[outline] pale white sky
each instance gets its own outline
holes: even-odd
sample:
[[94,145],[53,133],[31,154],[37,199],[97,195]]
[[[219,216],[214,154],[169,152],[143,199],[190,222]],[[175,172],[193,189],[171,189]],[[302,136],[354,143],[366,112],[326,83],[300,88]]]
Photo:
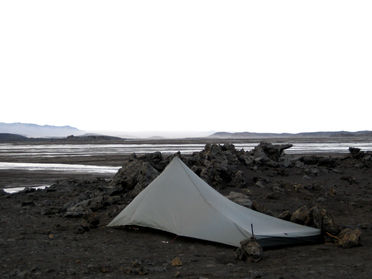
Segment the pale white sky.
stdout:
[[65,1],[13,1],[0,1],[0,122],[21,122],[57,125],[70,125],[87,130],[156,131],[212,131],[294,132],[328,130],[372,130],[370,97],[372,93],[372,1],[298,1],[202,1],[153,1]]

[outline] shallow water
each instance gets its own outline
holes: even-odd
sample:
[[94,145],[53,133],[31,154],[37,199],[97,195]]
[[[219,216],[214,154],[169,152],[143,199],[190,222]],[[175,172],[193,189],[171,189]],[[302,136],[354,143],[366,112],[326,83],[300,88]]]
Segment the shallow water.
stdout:
[[[124,155],[134,153],[144,154],[158,151],[164,153],[170,154],[180,152],[183,154],[189,154],[200,151],[204,148],[205,144],[56,144],[26,145],[0,144],[0,156],[4,158],[9,157],[26,158],[39,157],[43,158],[66,157],[108,155]],[[37,163],[9,162],[0,162],[0,170],[13,170],[36,171],[73,173],[90,174],[101,174],[114,175],[120,167],[114,166],[102,166],[75,164]],[[364,142],[360,143],[350,142],[342,143],[295,143],[292,148],[286,150],[285,152],[289,154],[326,153],[347,153],[350,146],[359,148],[364,151],[372,151],[372,142]],[[247,151],[251,150],[259,144],[258,143],[240,143],[234,144],[237,149],[243,149]],[[19,185],[23,187],[9,188],[5,191],[14,193],[24,190],[23,185]],[[34,185],[35,189],[45,188],[50,185]]]
[[16,170],[39,171],[53,171],[58,172],[81,173],[86,173],[109,174],[115,174],[120,167],[112,166],[100,166],[88,165],[72,164],[38,163],[29,163],[7,162],[0,162],[0,170]]
[[[83,156],[110,155],[110,154],[121,155],[135,153],[144,154],[158,151],[164,153],[175,153],[179,151],[184,154],[190,154],[194,152],[200,151],[204,148],[205,144],[65,144],[25,145],[0,144],[0,156],[25,157],[60,157]],[[318,153],[325,153],[329,152],[336,153],[347,153],[350,146],[359,148],[365,151],[372,151],[372,142],[355,143],[351,142],[343,143],[295,143],[292,148],[285,151],[286,153],[293,154]],[[259,144],[258,143],[240,143],[234,144],[237,149],[242,149],[249,151]]]
[[[7,193],[12,194],[20,192],[26,189],[26,187],[13,187],[9,188],[3,188],[3,191]],[[37,186],[27,186],[27,188],[32,188],[36,190],[40,189],[44,189],[49,187],[52,185],[39,185]]]
[[[103,174],[112,175],[116,173],[120,167],[114,166],[102,166],[75,164],[37,163],[10,162],[6,162],[7,157],[12,158],[16,157],[20,159],[25,158],[39,157],[43,158],[85,156],[110,155],[124,155],[134,153],[144,154],[158,151],[169,154],[179,152],[183,154],[190,154],[194,152],[200,151],[204,148],[205,144],[51,144],[29,145],[0,144],[0,155],[5,162],[0,162],[0,170],[13,170],[36,171],[73,173],[90,174]],[[372,142],[362,142],[358,143],[352,142],[346,142],[342,143],[295,143],[292,148],[286,150],[285,152],[289,154],[324,153],[347,153],[350,146],[359,148],[364,151],[372,151]],[[240,143],[234,144],[237,149],[251,150],[259,144],[257,143]]]

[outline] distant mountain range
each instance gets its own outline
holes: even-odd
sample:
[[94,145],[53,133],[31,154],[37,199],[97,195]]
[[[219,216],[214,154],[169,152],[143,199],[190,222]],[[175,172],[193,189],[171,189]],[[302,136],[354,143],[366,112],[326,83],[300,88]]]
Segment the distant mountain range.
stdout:
[[[27,140],[31,138],[64,138],[69,141],[105,141],[122,140],[123,136],[117,132],[103,132],[106,134],[96,133],[87,133],[74,127],[68,126],[63,126],[41,125],[26,123],[6,123],[0,122],[0,141],[18,141]],[[292,133],[266,133],[244,132],[217,132],[205,137],[206,133],[202,136],[196,136],[200,139],[204,138],[215,139],[256,139],[279,138],[335,138],[340,137],[344,138],[351,137],[367,137],[372,138],[372,131],[359,131],[355,132],[341,131],[314,132]],[[182,138],[178,135],[177,137],[173,134],[163,132],[162,137],[158,136],[154,136],[156,132],[143,132],[142,136],[125,136],[125,138],[142,138],[150,140],[159,140],[171,138]],[[188,136],[189,139],[196,138]]]
[[350,137],[355,137],[359,136],[368,137],[372,137],[372,131],[359,131],[355,132],[341,131],[337,131],[335,132],[314,132],[292,133],[265,133],[243,132],[238,132],[234,133],[226,132],[217,132],[209,136],[209,138],[221,138],[225,139],[248,138],[297,138],[315,138]]
[[26,123],[6,123],[0,122],[0,133],[15,134],[27,137],[43,138],[58,137],[66,137],[70,135],[80,135],[86,133],[74,127],[68,126],[59,126],[45,125],[41,125]]

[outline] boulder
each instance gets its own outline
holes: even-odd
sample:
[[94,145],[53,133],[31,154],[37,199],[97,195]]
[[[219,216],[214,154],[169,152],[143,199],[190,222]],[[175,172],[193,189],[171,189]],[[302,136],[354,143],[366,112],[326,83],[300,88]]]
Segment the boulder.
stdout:
[[343,248],[351,248],[353,247],[360,246],[360,242],[361,230],[359,229],[353,229],[347,228],[343,230],[342,230],[338,236],[338,245]]
[[159,175],[159,171],[158,171],[148,162],[140,160],[133,156],[132,156],[130,160],[126,162],[122,168],[116,173],[110,185],[111,189],[110,194],[113,195],[118,195],[118,194],[131,192],[130,195],[135,196],[145,187],[150,183]]
[[288,221],[291,219],[291,214],[289,210],[286,210],[282,212],[278,215],[278,218]]
[[320,208],[317,206],[315,206],[310,209],[312,219],[312,223],[315,227],[320,229],[324,233],[329,233],[333,235],[337,235],[340,231],[339,227],[335,222],[333,217],[324,208]]
[[256,160],[268,162],[269,161],[279,162],[284,150],[289,148],[293,146],[292,144],[286,144],[274,145],[271,143],[266,142],[262,142],[252,150],[252,153]]
[[232,201],[240,205],[250,208],[252,207],[252,202],[247,195],[240,193],[231,191],[226,197]]
[[312,224],[311,223],[312,219],[311,212],[306,205],[304,205],[293,212],[291,217],[290,220],[291,221],[295,223],[306,225]]
[[362,153],[360,148],[350,147],[349,146],[349,151],[352,157],[356,159],[359,159],[363,157],[363,151]]
[[[236,177],[239,167],[245,165],[241,158],[245,151],[239,151],[235,149],[234,145],[230,144],[221,145],[217,144],[206,144],[204,150],[198,153],[194,153],[191,157],[184,161],[204,180],[209,184],[214,187],[222,189],[223,188],[230,184],[236,183],[239,179],[239,175]],[[240,177],[240,178],[244,179],[244,177]]]
[[245,261],[258,262],[262,259],[263,254],[263,250],[261,245],[258,243],[254,237],[251,238],[246,240],[240,241],[241,247],[236,249],[236,257],[237,259]]

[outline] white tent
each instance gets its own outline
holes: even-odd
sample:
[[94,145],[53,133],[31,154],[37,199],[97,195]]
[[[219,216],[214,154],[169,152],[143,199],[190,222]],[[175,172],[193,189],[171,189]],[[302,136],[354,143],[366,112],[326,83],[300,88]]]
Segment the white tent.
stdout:
[[135,225],[153,228],[173,233],[177,235],[211,241],[239,247],[241,241],[251,237],[251,226],[253,226],[254,235],[259,243],[264,247],[282,245],[311,242],[318,241],[320,234],[320,230],[286,221],[260,213],[232,202],[212,188],[183,163],[179,158],[175,157],[158,177],[152,182],[122,211],[107,226],[114,226]]

